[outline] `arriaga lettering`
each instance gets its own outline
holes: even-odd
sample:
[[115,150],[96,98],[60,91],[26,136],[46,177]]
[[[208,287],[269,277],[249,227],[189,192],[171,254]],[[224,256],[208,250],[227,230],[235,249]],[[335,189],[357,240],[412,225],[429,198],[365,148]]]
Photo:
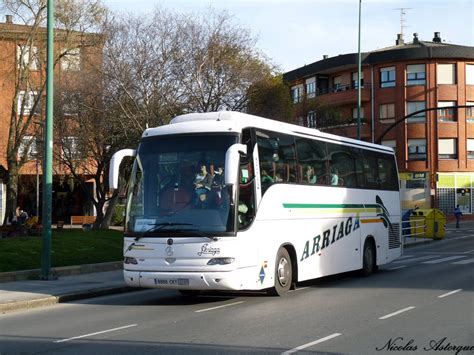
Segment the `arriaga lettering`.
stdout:
[[[343,221],[339,224],[335,224],[330,228],[323,231],[322,236],[319,234],[313,238],[312,242],[311,253],[310,252],[310,240],[306,241],[302,255],[301,260],[302,261],[313,255],[323,249],[328,247],[342,238],[348,235],[360,227],[359,217],[357,215],[353,224],[353,217],[349,217],[347,220]],[[332,239],[330,237],[332,232]]]

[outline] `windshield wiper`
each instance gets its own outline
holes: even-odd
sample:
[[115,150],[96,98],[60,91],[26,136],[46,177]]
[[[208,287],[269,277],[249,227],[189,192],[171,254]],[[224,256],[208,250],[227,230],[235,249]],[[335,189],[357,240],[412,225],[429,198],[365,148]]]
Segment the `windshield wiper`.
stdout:
[[193,224],[189,223],[179,223],[169,222],[165,222],[163,223],[157,223],[152,225],[152,227],[147,230],[140,235],[134,238],[136,239],[133,240],[137,241],[142,238],[146,236],[147,234],[158,231],[164,228],[165,227],[170,226],[187,225],[191,226]]
[[184,233],[191,232],[191,233],[201,237],[207,238],[213,241],[217,241],[218,239],[217,237],[213,236],[206,235],[206,234],[202,232],[197,229],[174,229],[173,232]]

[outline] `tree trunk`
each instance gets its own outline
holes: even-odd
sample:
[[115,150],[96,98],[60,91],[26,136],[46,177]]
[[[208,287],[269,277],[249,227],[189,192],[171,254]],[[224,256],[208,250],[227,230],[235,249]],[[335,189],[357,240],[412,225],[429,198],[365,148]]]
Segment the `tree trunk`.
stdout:
[[[4,224],[9,220],[9,218],[15,216],[18,200],[17,202],[18,192],[18,171],[15,166],[11,167],[10,161],[9,163],[7,186],[6,207],[6,211],[5,215]],[[10,221],[11,223],[11,218]]]
[[104,219],[101,227],[104,228],[109,228],[111,221],[112,218],[114,214],[115,208],[118,202],[118,195],[117,190],[115,190],[113,195],[108,204]]

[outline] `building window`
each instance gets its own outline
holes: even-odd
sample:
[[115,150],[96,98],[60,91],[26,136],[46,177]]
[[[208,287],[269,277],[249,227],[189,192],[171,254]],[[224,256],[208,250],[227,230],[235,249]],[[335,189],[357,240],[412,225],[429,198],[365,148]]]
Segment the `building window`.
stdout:
[[24,136],[21,141],[19,146],[18,153],[19,158],[22,158],[26,153],[27,157],[27,160],[31,160],[36,158],[38,153],[38,144],[37,139],[33,136]]
[[75,48],[73,49],[68,49],[64,51],[63,51],[61,59],[61,69],[64,71],[79,71],[81,66],[81,55],[80,48]]
[[474,139],[467,139],[467,158],[470,159],[474,159]]
[[394,65],[393,67],[389,67],[383,68],[380,69],[380,84],[381,88],[391,87],[395,87],[396,81],[396,71]]
[[302,98],[303,91],[303,87],[302,85],[298,85],[291,88],[291,92],[293,103],[297,103],[301,102]]
[[37,47],[33,46],[21,45],[17,45],[17,67],[21,69],[25,69],[27,68],[31,70],[38,70],[39,66],[39,56]]
[[342,91],[342,76],[337,76],[333,78],[333,90],[334,92],[338,91]]
[[454,122],[457,120],[456,115],[456,110],[452,107],[456,105],[456,101],[440,101],[437,103],[437,107],[441,107],[442,108],[438,110],[438,120],[441,122]]
[[[358,87],[358,72],[353,72],[352,75],[352,82],[351,84],[353,89],[357,89]],[[361,88],[365,87],[364,86],[364,74],[361,70]]]
[[466,84],[469,85],[474,85],[474,64],[466,64]]
[[62,154],[66,159],[73,160],[80,159],[81,157],[81,153],[79,147],[79,141],[78,137],[68,136],[70,137],[64,137],[62,140]]
[[[474,107],[469,107],[465,109],[466,117],[466,121],[469,122],[474,123]],[[466,105],[470,105],[474,106],[474,102],[466,102]]]
[[426,79],[425,64],[413,64],[411,65],[407,65],[406,74],[407,72],[407,85],[425,85],[426,81]]
[[426,160],[427,156],[426,151],[426,140],[424,139],[409,139],[408,142],[408,160]]
[[438,142],[438,158],[441,159],[457,159],[457,139],[439,139]]
[[438,64],[437,67],[437,84],[456,84],[456,75],[455,64]]
[[37,92],[35,91],[21,91],[18,93],[17,102],[17,112],[18,114],[29,115],[33,109],[35,107],[35,111],[34,113],[39,113],[40,107],[41,106],[39,102],[35,105],[35,102],[37,98]]
[[306,80],[306,94],[308,98],[312,98],[315,97],[316,89],[316,82],[314,77],[313,77]]
[[381,143],[381,145],[386,146],[392,148],[396,153],[396,140],[382,140]]
[[[352,109],[352,118],[355,120],[357,120],[358,116],[357,118],[357,107],[356,107]],[[360,118],[363,119],[364,117],[364,107],[361,107],[360,110]]]
[[389,103],[391,104],[383,104],[379,105],[379,118],[381,121],[384,120],[393,120],[395,117],[395,104],[393,103]]
[[316,128],[316,115],[314,111],[309,111],[307,115],[307,126],[311,128]]
[[[417,111],[423,110],[427,107],[426,106],[424,101],[416,101],[412,102],[407,102],[407,115],[411,114]],[[412,123],[425,122],[426,118],[426,112],[421,112],[407,119],[407,123]]]

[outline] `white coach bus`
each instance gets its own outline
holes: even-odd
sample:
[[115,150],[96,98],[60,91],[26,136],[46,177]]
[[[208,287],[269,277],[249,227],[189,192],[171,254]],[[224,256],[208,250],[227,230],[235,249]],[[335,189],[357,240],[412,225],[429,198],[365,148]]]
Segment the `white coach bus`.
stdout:
[[188,114],[176,117],[167,125],[145,130],[137,150],[121,150],[111,160],[110,185],[116,189],[120,162],[124,156],[135,156],[131,180],[128,187],[124,237],[124,276],[128,285],[137,287],[176,289],[187,295],[195,294],[202,290],[265,290],[272,294],[282,295],[300,281],[356,270],[368,275],[401,255],[399,183],[395,157],[391,148],[324,133],[316,130],[240,113],[224,112]]

